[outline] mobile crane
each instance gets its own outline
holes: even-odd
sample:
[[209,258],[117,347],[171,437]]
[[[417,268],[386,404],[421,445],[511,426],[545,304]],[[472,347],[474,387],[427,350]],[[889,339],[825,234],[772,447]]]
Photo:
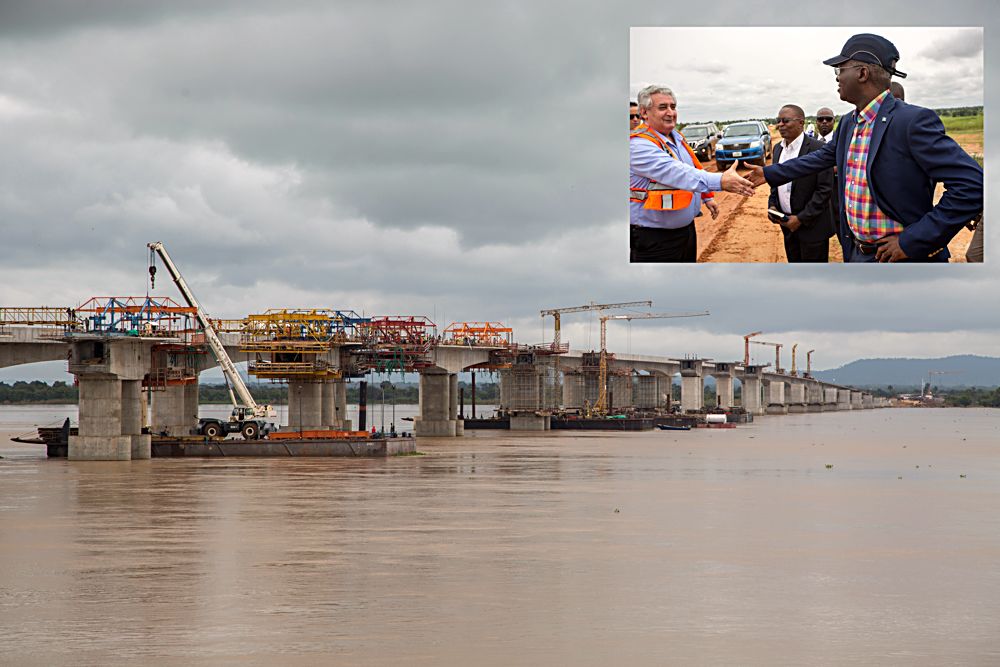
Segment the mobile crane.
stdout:
[[264,418],[275,416],[275,412],[270,405],[258,405],[252,396],[211,323],[208,316],[190,289],[161,242],[148,243],[150,254],[149,272],[151,279],[151,285],[155,284],[155,255],[159,256],[188,306],[194,308],[196,318],[204,332],[205,338],[216,360],[223,371],[233,408],[228,421],[212,418],[199,419],[198,432],[205,436],[214,438],[223,437],[231,433],[241,433],[244,438],[250,440],[259,438],[269,432],[272,428]]

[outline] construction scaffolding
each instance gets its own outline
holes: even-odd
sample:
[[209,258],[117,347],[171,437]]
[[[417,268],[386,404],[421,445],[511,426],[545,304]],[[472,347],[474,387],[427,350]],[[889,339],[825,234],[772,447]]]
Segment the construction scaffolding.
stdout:
[[77,321],[81,324],[71,330],[113,335],[183,337],[189,336],[198,330],[195,316],[196,308],[181,305],[166,297],[156,298],[146,296],[142,297],[94,297],[66,314]]
[[[361,331],[367,320],[353,311],[329,309],[272,309],[260,314],[251,314],[241,321],[240,352],[255,356],[248,364],[248,373],[258,378],[278,382],[318,382],[343,377],[340,347],[362,345]],[[237,321],[221,321],[225,327],[234,327]]]
[[439,342],[436,325],[425,316],[396,316],[372,317],[358,324],[358,329],[361,347],[354,353],[359,369],[373,371],[378,373],[411,372],[432,366],[431,354],[434,345]]
[[197,383],[198,375],[198,369],[202,364],[198,361],[209,352],[204,345],[164,343],[152,347],[150,372],[142,379],[142,387],[151,391],[161,391],[170,386],[176,386]]
[[503,326],[500,322],[454,322],[444,329],[443,344],[474,346],[497,347],[508,347],[512,345],[512,338],[513,332],[512,328]]

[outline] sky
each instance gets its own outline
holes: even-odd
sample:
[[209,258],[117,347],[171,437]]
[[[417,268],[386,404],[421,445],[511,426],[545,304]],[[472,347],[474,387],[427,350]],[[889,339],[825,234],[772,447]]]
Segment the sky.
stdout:
[[[829,107],[839,116],[854,109],[838,97],[833,69],[822,62],[836,55],[850,36],[860,33],[876,33],[890,40],[901,54],[897,68],[908,76],[898,80],[904,85],[907,101],[931,108],[983,105],[983,31],[981,27],[873,27],[869,26],[827,27],[797,26],[793,27],[688,28],[636,27],[631,31],[629,68],[631,100],[647,84],[667,85],[677,94],[681,122],[737,120],[747,118],[773,118],[784,104],[798,104],[811,116],[821,107]],[[735,59],[725,45],[733,45],[740,53]],[[767,45],[763,53],[755,53],[752,45]],[[707,54],[704,45],[715,45]]]
[[[669,3],[599,3],[585,11],[571,3],[364,2],[167,2],[0,0],[0,306],[75,306],[94,296],[145,295],[149,241],[161,240],[212,317],[238,317],[272,308],[326,307],[376,314],[427,315],[442,329],[452,321],[502,321],[526,344],[551,339],[552,323],[539,309],[649,299],[657,312],[711,311],[707,318],[610,322],[607,340],[612,351],[733,360],[743,358],[742,335],[762,329],[766,339],[815,350],[813,364],[819,370],[867,357],[933,357],[964,353],[1000,356],[999,264],[988,260],[998,229],[987,228],[987,265],[928,266],[628,265],[626,179],[628,159],[624,106],[641,77],[666,78],[679,90],[684,113],[709,113],[729,97],[735,110],[771,115],[767,82],[787,88],[785,75],[800,65],[767,39],[729,47],[708,43],[687,45],[684,57],[649,58],[656,70],[638,75],[630,58],[631,27],[725,24],[738,15],[759,26],[791,26],[774,31],[782,44],[802,39],[803,25],[837,23],[828,4],[805,2],[790,6],[722,1],[711,13],[675,15]],[[979,103],[948,53],[975,77],[976,46],[943,33],[939,44],[901,30],[897,39],[909,96],[935,106],[953,98]],[[990,3],[955,0],[948,3],[908,2],[906,14],[927,25],[1000,27]],[[578,350],[598,347],[598,322],[585,314],[564,317],[562,337]],[[900,25],[899,11],[881,4],[845,6],[836,14],[872,25]],[[0,370],[0,380],[68,378],[61,363]],[[829,104],[830,72],[817,70],[800,98],[804,105]],[[837,53],[850,27],[815,33],[817,58]],[[739,81],[736,95],[706,94],[701,82],[714,70]],[[996,47],[985,42],[986,108],[994,102]],[[180,299],[162,272],[154,295]],[[987,191],[996,184],[987,160]],[[996,133],[987,122],[988,147]]]

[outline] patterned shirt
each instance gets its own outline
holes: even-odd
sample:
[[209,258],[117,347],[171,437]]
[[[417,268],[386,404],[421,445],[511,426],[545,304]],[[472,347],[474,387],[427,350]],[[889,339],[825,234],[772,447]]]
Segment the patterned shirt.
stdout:
[[861,241],[870,242],[890,234],[900,233],[905,228],[901,224],[887,217],[878,207],[871,193],[869,185],[866,167],[872,132],[880,107],[889,94],[887,89],[856,114],[856,127],[848,150],[845,168],[845,210],[848,224],[856,237]]

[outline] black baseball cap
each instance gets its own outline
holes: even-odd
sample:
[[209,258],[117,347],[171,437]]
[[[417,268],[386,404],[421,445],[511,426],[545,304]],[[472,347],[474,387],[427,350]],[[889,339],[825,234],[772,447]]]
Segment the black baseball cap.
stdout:
[[906,74],[895,69],[895,65],[900,56],[895,46],[888,40],[878,35],[867,33],[855,35],[848,39],[839,55],[833,57],[823,61],[824,65],[837,66],[850,60],[880,65],[891,74],[900,78],[906,78]]

